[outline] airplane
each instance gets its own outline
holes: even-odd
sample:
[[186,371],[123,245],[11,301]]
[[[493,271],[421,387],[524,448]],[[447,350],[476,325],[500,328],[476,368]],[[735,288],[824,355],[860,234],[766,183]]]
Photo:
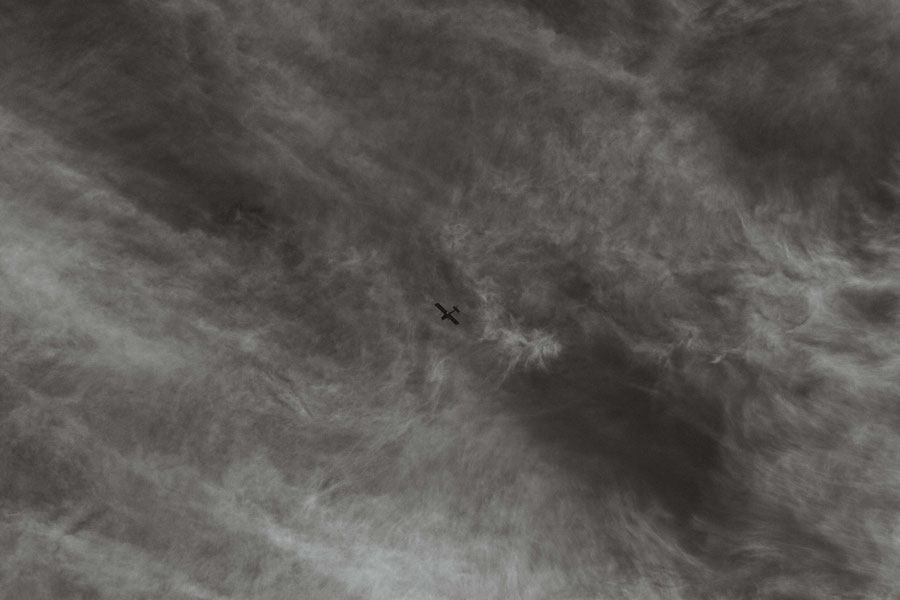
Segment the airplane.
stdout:
[[451,315],[455,312],[459,313],[459,309],[455,306],[453,306],[453,310],[449,312],[444,309],[439,303],[435,303],[435,306],[443,313],[442,320],[449,319],[456,325],[460,323]]

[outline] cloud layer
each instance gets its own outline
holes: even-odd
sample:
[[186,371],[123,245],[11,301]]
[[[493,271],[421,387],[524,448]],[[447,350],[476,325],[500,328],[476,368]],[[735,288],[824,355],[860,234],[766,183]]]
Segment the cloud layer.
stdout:
[[[0,10],[0,585],[3,598],[503,598],[892,598],[898,591],[900,307],[896,99],[900,88],[900,13],[891,2],[593,2],[396,0],[123,2],[12,2]],[[460,327],[441,322],[432,302],[460,306]]]

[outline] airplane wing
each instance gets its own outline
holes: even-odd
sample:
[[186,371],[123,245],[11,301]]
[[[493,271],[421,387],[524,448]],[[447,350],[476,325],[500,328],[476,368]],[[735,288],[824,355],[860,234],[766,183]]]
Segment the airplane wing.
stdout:
[[456,325],[460,324],[459,323],[452,315],[448,314],[447,313],[447,318],[448,318]]
[[438,303],[433,304],[443,313],[446,315],[447,313],[447,311]]

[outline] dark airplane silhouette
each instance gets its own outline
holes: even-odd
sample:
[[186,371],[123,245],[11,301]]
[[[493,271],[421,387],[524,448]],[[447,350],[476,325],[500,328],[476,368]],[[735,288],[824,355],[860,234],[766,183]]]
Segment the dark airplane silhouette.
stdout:
[[443,313],[442,320],[449,319],[456,325],[460,323],[451,315],[455,312],[459,313],[459,309],[455,306],[453,306],[453,310],[449,312],[444,309],[439,303],[435,303],[435,306]]

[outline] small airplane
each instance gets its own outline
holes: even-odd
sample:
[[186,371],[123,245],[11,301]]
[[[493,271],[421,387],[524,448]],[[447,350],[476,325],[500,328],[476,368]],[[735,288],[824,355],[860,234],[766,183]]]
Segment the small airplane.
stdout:
[[439,303],[435,303],[435,305],[443,314],[440,320],[449,319],[456,325],[460,323],[451,315],[455,312],[458,314],[459,310],[456,306],[452,306],[453,310],[448,312]]

